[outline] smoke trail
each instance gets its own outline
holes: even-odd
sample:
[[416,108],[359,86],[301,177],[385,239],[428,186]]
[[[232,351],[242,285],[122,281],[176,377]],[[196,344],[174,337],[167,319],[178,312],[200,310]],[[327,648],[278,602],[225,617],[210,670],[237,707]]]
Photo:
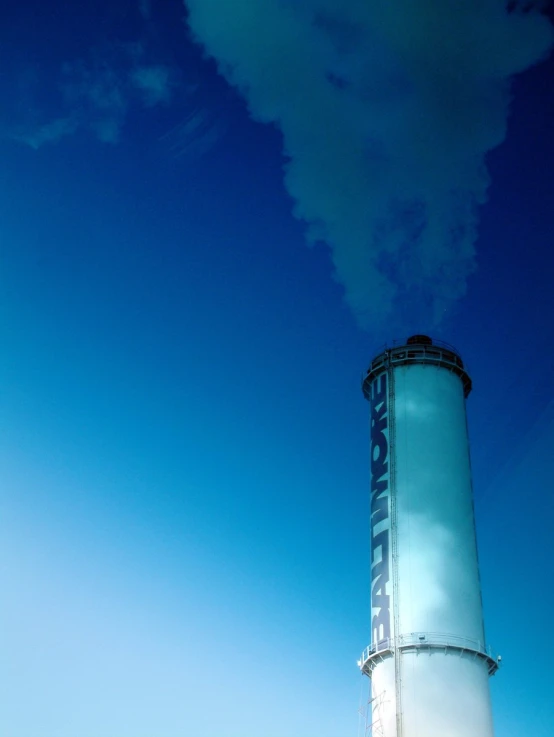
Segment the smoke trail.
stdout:
[[381,319],[400,303],[423,304],[437,317],[450,302],[464,294],[467,276],[474,270],[478,206],[486,200],[488,181],[484,155],[505,139],[510,77],[547,56],[553,40],[553,28],[539,10],[543,3],[496,0],[186,0],[192,34],[219,63],[220,72],[245,95],[254,119],[275,124],[282,130],[286,157],[285,184],[295,201],[295,215],[307,222],[310,241],[324,240],[331,247],[337,278],[344,286],[346,299],[362,326]]

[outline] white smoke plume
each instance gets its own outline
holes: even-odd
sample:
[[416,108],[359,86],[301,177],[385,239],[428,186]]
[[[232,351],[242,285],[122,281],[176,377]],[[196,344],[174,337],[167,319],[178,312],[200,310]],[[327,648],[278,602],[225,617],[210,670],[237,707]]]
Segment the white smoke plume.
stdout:
[[474,270],[478,206],[486,201],[488,183],[485,155],[504,140],[509,109],[511,77],[546,57],[553,43],[553,28],[541,11],[544,3],[497,0],[186,0],[189,24],[194,37],[218,63],[221,74],[245,96],[254,119],[277,125],[283,133],[286,188],[295,201],[295,215],[307,222],[309,241],[325,241],[331,249],[337,278],[344,286],[346,299],[363,327],[382,320],[400,304],[422,307],[437,320],[448,305],[465,293],[467,276]]

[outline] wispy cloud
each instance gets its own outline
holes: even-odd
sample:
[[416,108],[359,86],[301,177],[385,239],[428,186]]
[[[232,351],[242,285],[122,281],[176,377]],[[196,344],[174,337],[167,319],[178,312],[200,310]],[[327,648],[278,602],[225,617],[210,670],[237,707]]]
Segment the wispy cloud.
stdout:
[[150,62],[141,44],[114,44],[95,49],[85,58],[64,63],[59,70],[58,87],[60,94],[60,109],[58,114],[49,119],[36,121],[42,117],[37,111],[33,111],[32,121],[10,127],[7,135],[36,149],[46,144],[53,144],[80,130],[90,131],[101,142],[116,143],[119,139],[125,122],[131,110],[171,103],[177,89],[179,78],[178,70],[168,65]]
[[137,91],[141,93],[144,105],[153,106],[162,103],[169,103],[172,97],[174,89],[176,83],[174,70],[167,66],[161,65],[139,66],[131,72],[130,79],[132,84]]
[[139,0],[139,10],[141,17],[145,20],[149,20],[151,16],[151,4],[150,0]]
[[53,120],[40,126],[34,130],[19,133],[13,132],[9,135],[12,139],[26,144],[35,150],[47,143],[56,142],[65,137],[74,133],[78,126],[77,121],[70,117],[66,117]]

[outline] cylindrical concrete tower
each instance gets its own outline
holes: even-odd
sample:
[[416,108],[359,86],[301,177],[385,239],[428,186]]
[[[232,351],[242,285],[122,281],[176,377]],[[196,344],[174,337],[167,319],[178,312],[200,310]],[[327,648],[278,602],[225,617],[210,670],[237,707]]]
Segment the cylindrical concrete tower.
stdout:
[[406,344],[385,350],[373,360],[363,382],[363,393],[371,404],[371,641],[359,662],[362,672],[371,678],[371,710],[372,734],[379,737],[493,737],[493,730],[488,679],[499,667],[485,644],[476,542],[465,399],[471,390],[471,380],[458,353],[450,347],[421,335],[410,338]]

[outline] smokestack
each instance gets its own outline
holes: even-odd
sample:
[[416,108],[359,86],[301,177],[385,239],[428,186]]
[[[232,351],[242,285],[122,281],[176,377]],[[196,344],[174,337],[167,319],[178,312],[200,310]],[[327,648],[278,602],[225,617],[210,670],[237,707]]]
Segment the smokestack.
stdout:
[[460,356],[453,348],[421,334],[408,339],[406,344],[386,349],[373,360],[363,380],[363,393],[371,404],[371,642],[358,663],[363,673],[371,678],[370,720],[374,737],[494,737],[488,679],[497,671],[499,660],[493,657],[485,642],[475,530],[471,474],[465,403],[473,384]]

